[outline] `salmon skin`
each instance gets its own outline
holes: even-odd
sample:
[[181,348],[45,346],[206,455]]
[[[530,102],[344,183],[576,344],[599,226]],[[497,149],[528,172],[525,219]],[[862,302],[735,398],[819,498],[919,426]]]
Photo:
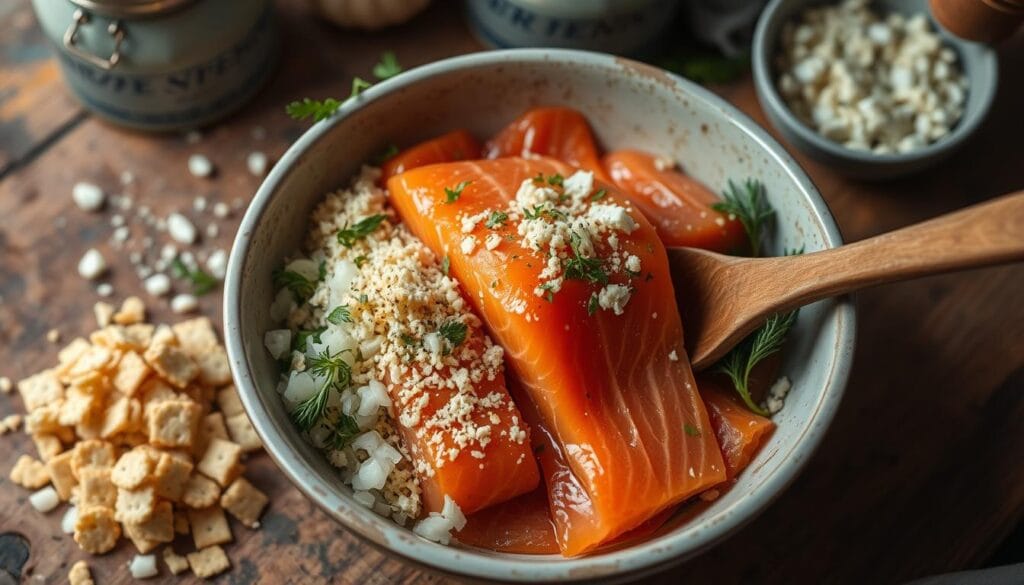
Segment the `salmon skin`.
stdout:
[[711,206],[721,200],[702,184],[683,173],[672,161],[665,161],[648,153],[634,150],[618,150],[605,155],[602,163],[611,180],[625,192],[641,211],[655,226],[661,239],[666,246],[680,246],[695,247],[728,254],[740,255],[746,252],[749,245],[742,223],[735,217],[720,213]]
[[601,164],[599,151],[586,118],[579,111],[564,107],[543,107],[530,110],[509,124],[484,146],[484,157],[492,159],[506,157],[525,157],[540,156],[554,158],[574,167],[591,171],[600,179],[607,181],[607,176]]
[[481,157],[482,148],[478,140],[466,130],[456,130],[433,139],[418,144],[400,152],[382,165],[381,181],[385,181],[392,176],[413,168],[436,163],[476,159]]
[[[566,556],[582,555],[638,526],[668,508],[725,480],[725,466],[688,363],[665,250],[652,226],[613,185],[587,181],[593,177],[555,160],[507,158],[497,160],[447,163],[416,168],[388,180],[390,200],[408,228],[447,262],[495,339],[505,348],[507,363],[524,388],[520,409],[538,439],[559,457],[540,455],[559,548]],[[586,217],[594,226],[605,220],[611,227],[597,239],[570,231]],[[561,259],[561,283],[548,289],[552,257]],[[553,235],[547,247],[537,248],[536,239],[549,232],[559,234],[557,254]],[[580,215],[567,216],[563,209],[580,208]]]

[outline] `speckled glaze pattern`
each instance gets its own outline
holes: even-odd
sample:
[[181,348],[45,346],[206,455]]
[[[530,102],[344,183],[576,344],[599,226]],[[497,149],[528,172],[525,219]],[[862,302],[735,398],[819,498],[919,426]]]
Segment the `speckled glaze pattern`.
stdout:
[[674,157],[696,178],[718,190],[730,179],[760,178],[780,218],[770,248],[773,253],[800,246],[814,250],[840,245],[842,239],[829,211],[807,176],[772,138],[743,114],[703,88],[648,66],[602,54],[565,50],[525,49],[479,53],[419,67],[375,86],[342,107],[335,116],[310,128],[286,153],[264,182],[244,217],[230,257],[225,294],[225,332],[231,364],[244,405],[269,452],[299,488],[344,526],[385,550],[424,567],[469,578],[518,582],[610,581],[636,577],[679,562],[710,547],[756,516],[790,483],[813,452],[832,419],[847,380],[854,342],[854,310],[847,298],[819,302],[802,310],[783,367],[795,385],[785,409],[777,416],[778,429],[732,490],[698,513],[674,518],[648,541],[580,558],[505,554],[428,542],[355,502],[329,463],[298,434],[275,391],[278,368],[263,347],[263,333],[272,326],[268,309],[274,295],[270,272],[304,242],[308,214],[326,193],[345,185],[363,162],[390,143],[405,145],[460,127],[486,137],[531,106],[561,104],[578,108],[589,118],[604,148],[636,147]]
[[[995,51],[987,46],[958,39],[931,21],[942,38],[955,50],[968,81],[968,94],[963,116],[947,136],[923,148],[908,153],[880,154],[849,149],[838,143],[827,139],[805,124],[792,113],[777,90],[774,61],[783,25],[795,19],[805,7],[829,3],[818,0],[772,0],[758,19],[752,47],[752,68],[758,99],[772,125],[791,143],[804,153],[835,170],[854,178],[866,180],[890,179],[922,171],[943,161],[963,145],[983,122],[995,98],[998,81],[998,63]],[[926,0],[881,0],[873,3],[876,9],[883,13],[896,12],[907,16],[928,11]]]

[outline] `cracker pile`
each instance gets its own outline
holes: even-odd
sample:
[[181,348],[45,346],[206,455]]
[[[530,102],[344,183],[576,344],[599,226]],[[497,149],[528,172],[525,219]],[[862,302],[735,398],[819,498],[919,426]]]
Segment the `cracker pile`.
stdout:
[[[70,503],[62,524],[83,551],[99,555],[113,550],[123,535],[143,556],[166,544],[161,554],[168,571],[176,575],[188,570],[205,579],[230,569],[230,562],[221,546],[234,540],[225,510],[246,527],[256,528],[269,499],[242,476],[244,456],[262,446],[242,407],[232,381],[227,357],[208,318],[202,317],[170,326],[145,324],[145,306],[139,298],[131,297],[116,311],[98,305],[96,313],[101,328],[87,339],[77,338],[60,351],[57,365],[17,383],[25,408],[24,431],[32,437],[40,459],[23,454],[9,474],[12,482],[36,491],[30,498],[32,505],[46,513],[64,502]],[[177,535],[190,535],[196,550],[182,557],[170,545]],[[77,563],[68,580],[84,582],[89,570]],[[153,557],[137,557],[131,568],[155,566]]]

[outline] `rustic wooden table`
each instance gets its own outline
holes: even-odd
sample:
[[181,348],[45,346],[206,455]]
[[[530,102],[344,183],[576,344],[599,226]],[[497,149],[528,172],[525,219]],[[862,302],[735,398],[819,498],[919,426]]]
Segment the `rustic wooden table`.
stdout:
[[[846,398],[830,432],[803,474],[767,512],[722,545],[651,582],[736,583],[893,583],[917,576],[978,566],[1024,517],[1024,266],[1010,266],[892,285],[858,295],[859,325],[856,359]],[[278,157],[306,126],[285,117],[282,106],[290,99],[344,94],[352,75],[366,76],[382,50],[393,49],[406,66],[482,49],[448,7],[439,6],[408,25],[376,35],[342,32],[319,22],[294,2],[279,1],[285,45],[281,69],[255,102],[190,145],[181,135],[144,136],[109,126],[87,113],[70,97],[26,0],[8,0],[0,5],[0,375],[18,379],[52,363],[58,346],[46,341],[46,331],[57,327],[66,339],[93,329],[94,286],[78,277],[75,266],[84,248],[95,245],[107,253],[117,298],[142,291],[126,255],[110,248],[109,212],[100,216],[80,212],[69,197],[73,183],[88,179],[117,194],[121,172],[133,172],[137,181],[125,189],[159,215],[177,209],[190,213],[196,195],[215,201],[248,201],[259,181],[245,171],[245,154],[254,149]],[[1024,117],[1024,43],[1020,37],[1002,51],[1002,85],[993,113],[973,143],[937,169],[915,178],[882,184],[857,183],[797,155],[829,202],[847,240],[856,240],[947,212],[1024,186]],[[235,526],[237,542],[227,549],[235,567],[221,583],[427,583],[444,581],[389,558],[339,528],[289,484],[265,454],[250,462],[249,475],[272,496],[272,504],[259,532]],[[0,533],[20,533],[31,547],[22,575],[46,583],[63,582],[71,562],[86,556],[59,529],[58,512],[44,518],[27,504],[27,493],[6,479],[18,453],[32,447],[21,433],[0,438]],[[127,582],[128,544],[112,554],[90,560],[97,583]],[[764,124],[749,78],[713,89]],[[213,180],[197,179],[184,172],[188,155],[205,152],[220,168]],[[204,246],[228,248],[240,212],[236,212]],[[212,293],[201,301],[203,313],[220,319],[220,296]],[[0,415],[22,411],[19,397],[0,394]],[[12,540],[0,535],[0,565],[11,566]],[[155,319],[171,319],[166,303],[150,303]],[[252,137],[255,127],[265,128],[265,139]],[[134,241],[144,228],[132,223]]]

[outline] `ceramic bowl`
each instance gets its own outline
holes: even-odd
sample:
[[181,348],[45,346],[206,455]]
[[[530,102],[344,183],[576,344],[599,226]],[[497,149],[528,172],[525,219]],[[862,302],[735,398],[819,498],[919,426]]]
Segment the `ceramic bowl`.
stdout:
[[[960,65],[968,80],[967,97],[963,115],[947,136],[923,148],[906,153],[880,154],[850,149],[822,136],[792,113],[779,92],[776,84],[777,72],[774,63],[783,26],[796,18],[806,7],[830,3],[819,0],[772,0],[761,14],[756,27],[752,49],[752,68],[758,99],[770,122],[787,140],[808,156],[852,178],[868,180],[888,179],[915,173],[937,164],[951,155],[966,142],[984,120],[995,97],[998,77],[998,66],[995,51],[987,46],[959,39],[932,23],[943,39],[958,55]],[[906,15],[928,12],[926,0],[882,0],[872,4],[881,14],[895,12]]]
[[275,389],[280,371],[263,346],[264,331],[273,328],[268,309],[275,294],[270,273],[304,242],[310,212],[325,194],[347,184],[362,164],[389,143],[407,145],[455,128],[466,128],[484,138],[532,106],[558,104],[576,107],[587,116],[604,148],[635,147],[669,155],[682,162],[688,172],[711,187],[722,188],[728,179],[756,177],[764,182],[779,219],[770,248],[773,253],[802,246],[811,251],[840,245],[840,234],[822,198],[803,171],[767,133],[734,108],[703,88],[648,66],[602,54],[565,50],[527,49],[479,53],[421,66],[370,88],[357,99],[346,103],[333,117],[313,126],[288,150],[263,183],[242,220],[230,257],[225,293],[225,332],[230,359],[241,398],[268,452],[297,487],[344,527],[393,555],[437,571],[479,579],[521,582],[620,580],[658,570],[705,550],[756,516],[796,477],[830,424],[846,383],[854,341],[854,309],[845,298],[820,302],[801,311],[782,369],[795,384],[784,410],[775,418],[779,428],[732,489],[693,518],[674,518],[646,542],[578,558],[505,554],[458,546],[443,546],[424,540],[357,503],[325,458],[305,441],[293,425]]

